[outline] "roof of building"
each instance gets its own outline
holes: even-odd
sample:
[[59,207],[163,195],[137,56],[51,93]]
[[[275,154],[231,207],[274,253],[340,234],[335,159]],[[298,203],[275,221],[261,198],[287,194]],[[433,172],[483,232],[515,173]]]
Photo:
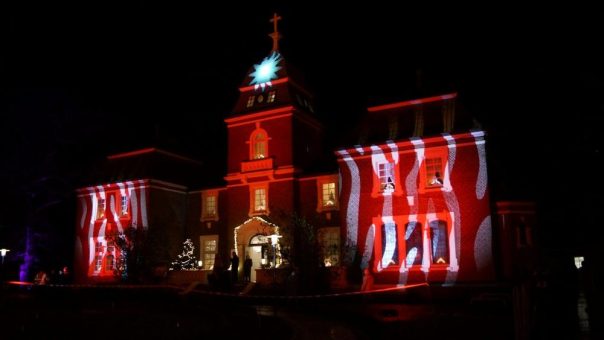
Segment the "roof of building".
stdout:
[[217,184],[216,179],[222,178],[221,174],[215,174],[215,167],[206,166],[200,161],[181,155],[161,149],[155,148],[146,148],[144,149],[136,150],[112,155],[108,156],[97,176],[89,181],[90,184],[100,184],[142,179],[152,179],[180,185],[190,188],[194,188],[213,185]]

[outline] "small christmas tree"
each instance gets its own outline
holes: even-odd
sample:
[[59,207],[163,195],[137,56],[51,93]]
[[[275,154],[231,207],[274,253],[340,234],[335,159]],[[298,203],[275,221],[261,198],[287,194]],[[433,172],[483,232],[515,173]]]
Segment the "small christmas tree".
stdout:
[[193,243],[191,239],[187,239],[183,244],[183,249],[182,253],[178,256],[176,260],[171,263],[170,270],[196,270],[196,262],[194,256],[194,247]]

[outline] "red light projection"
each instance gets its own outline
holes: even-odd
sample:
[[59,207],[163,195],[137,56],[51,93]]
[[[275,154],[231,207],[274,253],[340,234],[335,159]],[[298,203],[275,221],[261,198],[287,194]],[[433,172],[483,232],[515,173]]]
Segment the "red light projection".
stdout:
[[486,173],[486,161],[483,131],[426,138],[413,138],[406,140],[337,151],[342,177],[341,205],[345,219],[344,234],[349,244],[355,244],[363,256],[361,267],[372,266],[378,280],[393,283],[404,284],[408,282],[429,281],[452,283],[458,280],[479,280],[492,278],[490,213]]
[[148,227],[147,213],[148,191],[148,180],[138,180],[91,187],[78,190],[76,249],[76,265],[79,273],[87,273],[87,277],[110,278],[117,277],[120,252],[113,238],[119,233],[123,233],[127,228],[139,229]]

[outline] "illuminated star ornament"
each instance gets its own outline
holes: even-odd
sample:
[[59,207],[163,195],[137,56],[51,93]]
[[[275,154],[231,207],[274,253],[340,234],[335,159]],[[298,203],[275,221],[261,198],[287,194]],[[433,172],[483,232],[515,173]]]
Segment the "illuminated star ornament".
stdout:
[[254,88],[256,91],[260,87],[263,91],[266,86],[272,86],[271,80],[276,79],[277,77],[277,71],[282,68],[278,65],[281,60],[281,55],[275,50],[271,55],[263,59],[263,61],[259,64],[254,65],[254,71],[249,75],[253,78],[249,85],[255,85]]

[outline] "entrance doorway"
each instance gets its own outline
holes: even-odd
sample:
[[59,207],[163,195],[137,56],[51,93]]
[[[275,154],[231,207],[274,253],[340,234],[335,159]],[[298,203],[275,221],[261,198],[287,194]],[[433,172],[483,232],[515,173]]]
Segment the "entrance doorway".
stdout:
[[271,261],[269,257],[270,239],[266,236],[274,234],[278,234],[279,227],[266,218],[258,216],[254,216],[239,226],[235,228],[234,233],[235,245],[240,258],[240,268],[242,268],[246,256],[249,255],[252,260],[252,269],[250,275],[250,280],[256,283],[256,269],[261,268],[264,260],[266,265]]
[[251,238],[249,244],[246,248],[246,255],[249,255],[252,262],[252,266],[250,278],[252,282],[256,282],[256,269],[259,269],[266,260],[266,247],[268,243],[266,235],[256,235]]

